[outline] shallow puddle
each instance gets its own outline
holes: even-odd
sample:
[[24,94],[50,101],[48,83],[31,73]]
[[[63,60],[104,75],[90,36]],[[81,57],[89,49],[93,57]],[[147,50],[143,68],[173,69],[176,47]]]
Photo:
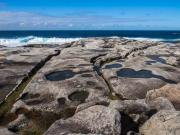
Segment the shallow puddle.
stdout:
[[116,63],[114,64],[106,65],[105,68],[106,69],[119,68],[123,67],[122,66],[121,64]]
[[157,62],[155,61],[145,61],[146,65],[151,65]]
[[166,64],[166,59],[165,61],[162,57],[161,59],[161,56],[155,55],[151,55],[147,56],[147,57],[157,62],[164,64]]
[[70,70],[62,70],[64,71],[59,71],[50,73],[46,75],[46,79],[52,81],[60,81],[68,79],[73,77],[77,74],[76,73]]
[[148,70],[142,70],[136,71],[133,69],[128,68],[124,68],[118,71],[117,72],[117,76],[121,77],[136,78],[155,78],[163,80],[164,82],[171,83],[176,83],[175,81],[167,79],[162,76],[153,74],[152,71]]

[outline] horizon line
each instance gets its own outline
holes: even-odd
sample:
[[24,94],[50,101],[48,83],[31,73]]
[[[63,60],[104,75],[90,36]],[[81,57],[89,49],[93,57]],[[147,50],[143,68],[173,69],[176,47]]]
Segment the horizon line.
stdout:
[[81,29],[77,30],[79,29],[72,29],[62,30],[58,29],[60,30],[50,29],[38,29],[40,30],[36,29],[26,29],[24,30],[18,29],[16,30],[0,30],[1,31],[180,31],[180,28],[179,30],[169,29],[151,29],[153,30],[148,29],[144,29],[140,30],[141,29],[137,29],[129,30],[131,29],[124,30],[126,29],[121,30],[117,29],[118,30],[110,29],[97,29],[99,30],[91,29],[83,29],[85,30]]

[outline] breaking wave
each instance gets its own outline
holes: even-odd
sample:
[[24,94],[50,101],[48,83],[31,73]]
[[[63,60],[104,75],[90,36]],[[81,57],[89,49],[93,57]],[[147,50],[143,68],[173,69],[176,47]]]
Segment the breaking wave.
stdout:
[[0,45],[11,47],[24,46],[24,45],[33,44],[58,44],[60,45],[64,43],[68,43],[74,41],[80,40],[82,38],[55,38],[57,37],[49,38],[37,37],[33,36],[29,36],[27,37],[11,38],[0,38]]
[[[40,37],[31,36],[27,36],[27,37],[9,38],[0,38],[0,45],[6,46],[8,47],[12,47],[23,46],[31,44],[56,44],[60,45],[64,43],[67,43],[80,40],[80,39],[84,39],[82,38],[62,38],[54,37],[50,38]],[[123,37],[123,38],[132,40],[145,41],[151,41],[168,42],[180,42],[180,38],[174,39],[170,39],[156,38],[152,38],[136,37]],[[117,36],[112,36],[114,37],[110,37],[113,38],[121,38]]]

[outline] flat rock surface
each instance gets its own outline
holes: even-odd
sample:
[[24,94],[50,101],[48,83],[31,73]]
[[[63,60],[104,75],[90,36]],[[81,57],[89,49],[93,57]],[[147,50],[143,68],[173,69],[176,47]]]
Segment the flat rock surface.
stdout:
[[94,50],[84,50],[78,47],[76,48],[72,48],[64,49],[59,56],[55,57],[50,61],[38,72],[29,86],[24,91],[20,100],[24,102],[27,105],[33,108],[33,110],[37,110],[51,112],[58,112],[67,107],[75,107],[81,103],[90,101],[96,98],[101,97],[108,96],[109,92],[103,79],[101,78],[94,72],[93,65],[89,60],[99,54],[94,53],[93,54]]
[[[29,134],[33,134],[31,128],[40,134],[50,135],[69,134],[91,134],[124,135],[132,133],[138,134],[140,125],[142,133],[146,133],[146,130],[154,130],[153,124],[148,128],[145,122],[154,121],[159,115],[159,110],[165,118],[167,115],[161,112],[161,110],[171,110],[172,114],[177,114],[179,109],[179,103],[180,63],[180,47],[178,44],[144,41],[129,40],[122,38],[89,38],[66,44],[59,46],[52,46],[30,45],[29,47],[11,48],[0,48],[0,69],[0,74],[2,78],[0,81],[0,87],[2,87],[2,100],[17,84],[21,83],[21,80],[38,64],[47,57],[51,56],[55,50],[61,50],[60,54],[56,55],[46,61],[42,67],[34,75],[31,81],[24,88],[22,92],[9,111],[13,119],[9,124],[10,129],[15,130],[19,133],[25,129]],[[171,126],[173,131],[175,128],[177,122],[169,120],[175,124]],[[158,134],[162,130],[160,125]],[[162,133],[169,133],[169,129],[166,131]],[[156,124],[161,124],[160,119]],[[148,131],[147,135],[152,132]]]
[[50,55],[55,53],[54,49],[46,48],[27,48],[19,47],[17,48],[0,48],[0,77],[1,75],[0,84],[0,102],[2,102],[9,93],[26,77],[27,77],[30,72],[36,65],[42,61],[47,57]]
[[[160,88],[166,84],[177,84],[180,80],[180,70],[178,67],[178,65],[174,66],[176,64],[171,64],[167,63],[167,61],[171,55],[174,59],[179,59],[179,53],[177,52],[180,51],[179,47],[177,47],[177,51],[174,51],[169,48],[172,46],[168,46],[164,44],[160,44],[160,45],[151,46],[138,52],[141,54],[137,54],[137,52],[132,53],[125,59],[119,59],[109,63],[105,64],[102,68],[102,72],[104,77],[109,83],[109,84],[114,92],[120,95],[122,98],[127,99],[142,99],[146,97],[147,91],[154,89]],[[176,62],[173,63],[177,63],[177,60]]]

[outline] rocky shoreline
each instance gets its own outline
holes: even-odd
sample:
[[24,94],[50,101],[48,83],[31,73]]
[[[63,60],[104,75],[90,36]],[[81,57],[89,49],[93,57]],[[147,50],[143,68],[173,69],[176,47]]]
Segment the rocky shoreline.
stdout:
[[1,46],[0,51],[0,74],[1,78],[0,83],[0,135],[14,135],[18,134],[27,135],[71,135],[80,134],[125,135],[160,135],[164,134],[171,135],[176,135],[180,134],[180,45],[159,42],[141,41],[131,40],[120,38],[88,38],[59,46],[55,45],[31,45],[24,47],[9,48]]

